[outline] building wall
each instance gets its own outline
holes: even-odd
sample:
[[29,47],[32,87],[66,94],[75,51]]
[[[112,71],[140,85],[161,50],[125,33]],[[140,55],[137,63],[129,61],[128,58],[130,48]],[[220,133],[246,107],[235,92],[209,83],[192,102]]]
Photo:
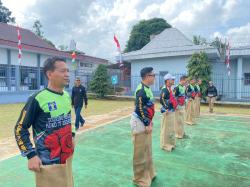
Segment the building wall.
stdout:
[[[163,75],[167,72],[178,75],[185,74],[187,71],[186,67],[189,59],[191,57],[186,56],[182,56],[180,57],[172,57],[160,58],[150,59],[136,60],[131,62],[131,90],[134,91],[141,80],[140,75],[140,71],[142,68],[150,66],[154,68],[154,72],[157,74],[156,78],[155,83],[152,87],[153,91],[157,92],[158,91],[159,91],[163,83]],[[180,77],[176,77],[178,81],[178,79]]]
[[[33,67],[37,67],[37,55],[36,53],[32,53],[24,51],[22,53],[21,65],[24,66]],[[18,51],[16,50],[11,50],[11,64],[14,65],[19,65],[18,58]]]
[[0,64],[7,64],[7,53],[6,49],[2,48],[0,48]]

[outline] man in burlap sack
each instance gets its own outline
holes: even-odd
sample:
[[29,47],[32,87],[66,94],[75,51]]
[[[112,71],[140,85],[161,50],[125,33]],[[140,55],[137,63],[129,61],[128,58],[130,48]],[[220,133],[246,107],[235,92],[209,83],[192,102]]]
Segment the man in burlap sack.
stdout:
[[164,77],[165,85],[162,89],[161,91],[160,98],[160,102],[162,106],[161,108],[162,118],[161,126],[160,139],[160,145],[161,149],[171,152],[175,147],[175,132],[174,128],[175,118],[175,110],[177,106],[177,102],[175,98],[171,87],[174,85],[174,81],[172,81],[176,78],[174,77],[170,74],[166,74]]
[[206,93],[207,98],[209,105],[209,112],[212,113],[214,112],[214,103],[218,94],[217,91],[216,87],[214,86],[212,81],[209,81],[209,83]]
[[194,101],[196,94],[195,90],[194,89],[195,82],[196,82],[194,78],[193,77],[190,81],[190,83],[186,88],[186,93],[187,101],[186,106],[187,104],[186,109],[186,118],[185,123],[189,125],[194,125],[195,123],[195,118],[194,105]]
[[134,174],[133,181],[137,186],[144,187],[149,187],[154,179],[155,179],[156,175],[153,164],[152,153],[152,124],[153,126],[152,120],[155,112],[154,105],[154,99],[153,94],[149,86],[154,84],[155,76],[154,72],[152,67],[146,67],[141,70],[140,75],[141,73],[142,82],[138,86],[135,92],[136,101],[135,102],[135,110],[131,117],[131,122],[130,120],[132,135],[132,139],[134,147],[133,156],[133,170]]
[[[53,57],[46,60],[44,64],[44,73],[48,81],[48,87],[32,95],[28,100],[21,113],[14,130],[17,143],[22,155],[28,159],[28,169],[35,172],[36,176],[36,187],[53,187],[57,186],[64,187],[72,187],[73,183],[72,168],[71,164],[74,147],[73,142],[74,132],[71,125],[71,99],[68,93],[63,88],[69,83],[69,70],[65,61],[65,60],[57,57]],[[29,129],[32,125],[33,137],[35,148],[30,139]]]
[[180,77],[180,81],[179,83],[174,89],[175,98],[177,99],[177,103],[178,103],[177,107],[175,111],[175,137],[181,139],[185,137],[187,137],[187,135],[185,135],[184,126],[185,108],[185,86],[187,77],[184,75]]
[[196,94],[195,99],[195,103],[194,101],[195,105],[195,117],[199,117],[200,115],[200,105],[202,94],[201,87],[200,87],[202,83],[202,80],[200,79],[199,78],[195,86],[194,87]]

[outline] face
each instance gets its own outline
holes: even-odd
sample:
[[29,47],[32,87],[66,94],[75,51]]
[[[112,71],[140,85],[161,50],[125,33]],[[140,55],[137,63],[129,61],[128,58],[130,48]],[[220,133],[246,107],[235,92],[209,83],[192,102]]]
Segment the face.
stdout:
[[180,84],[183,85],[187,84],[186,83],[186,79],[182,79],[181,81],[180,79]]
[[82,83],[81,82],[80,80],[76,80],[75,82],[76,86],[78,86]]
[[214,84],[211,82],[209,82],[209,85],[212,86]]
[[65,62],[61,61],[56,61],[54,65],[55,67],[54,71],[48,71],[47,74],[49,82],[53,83],[53,85],[57,86],[59,88],[63,88],[68,85],[69,81],[69,70]]
[[175,79],[171,79],[173,80],[170,80],[170,84],[173,85],[175,84]]
[[202,84],[202,80],[198,80],[198,84],[201,85]]
[[195,82],[195,80],[193,78],[190,82],[190,84],[194,84]]
[[150,72],[152,73],[147,74],[145,80],[143,81],[146,81],[148,85],[153,85],[154,84],[155,76],[154,72]]

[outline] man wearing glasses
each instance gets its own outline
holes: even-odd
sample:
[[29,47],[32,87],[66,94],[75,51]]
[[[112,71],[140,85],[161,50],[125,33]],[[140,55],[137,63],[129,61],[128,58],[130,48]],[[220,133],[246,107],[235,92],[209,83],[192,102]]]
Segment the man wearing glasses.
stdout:
[[72,89],[72,93],[71,97],[72,101],[72,106],[74,107],[75,111],[76,118],[75,121],[75,129],[78,130],[79,128],[79,123],[81,123],[81,128],[84,125],[85,121],[81,115],[81,111],[83,106],[83,99],[85,104],[85,109],[87,108],[88,102],[86,91],[85,87],[81,84],[81,81],[79,77],[77,77],[75,82],[75,86]]
[[155,112],[154,105],[154,99],[152,91],[150,86],[154,84],[155,76],[154,72],[152,67],[146,67],[141,70],[140,75],[141,73],[142,82],[138,86],[135,92],[136,101],[135,102],[135,109],[133,115],[132,113],[130,124],[131,124],[132,138],[134,147],[133,160],[133,166],[134,176],[133,181],[136,185],[141,186],[149,187],[156,176],[154,169],[152,158],[152,120]]

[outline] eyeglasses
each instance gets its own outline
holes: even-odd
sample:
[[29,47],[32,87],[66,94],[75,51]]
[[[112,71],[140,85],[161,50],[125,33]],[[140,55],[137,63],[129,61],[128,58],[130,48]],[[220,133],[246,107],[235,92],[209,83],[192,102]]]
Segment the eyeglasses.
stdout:
[[148,74],[148,76],[156,77],[155,76],[157,75],[153,74]]

